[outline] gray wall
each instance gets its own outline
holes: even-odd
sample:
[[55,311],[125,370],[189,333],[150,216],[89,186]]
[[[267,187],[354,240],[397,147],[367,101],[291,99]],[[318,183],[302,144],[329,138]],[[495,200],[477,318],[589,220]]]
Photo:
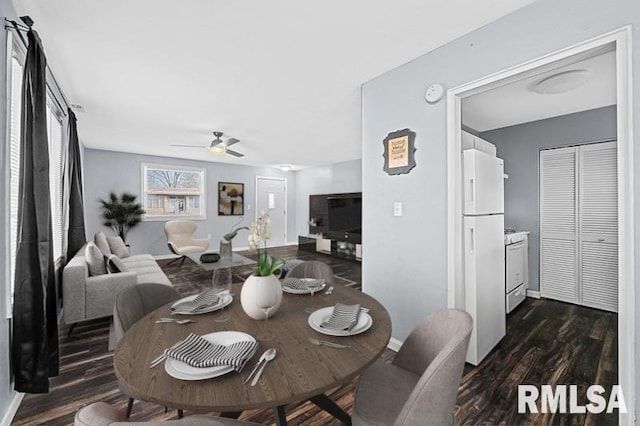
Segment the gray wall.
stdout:
[[309,196],[316,194],[338,193],[351,192],[362,192],[362,164],[361,160],[353,160],[334,164],[306,169],[296,172],[296,231],[297,235],[307,235],[309,232],[308,222],[309,216]]
[[529,245],[529,289],[539,291],[539,193],[538,180],[539,150],[608,140],[616,139],[616,107],[612,106],[495,130],[481,133],[480,137],[497,145],[498,156],[505,160],[505,172],[510,176],[505,182],[505,227],[530,232]]
[[[9,262],[7,258],[7,245],[3,243],[0,247],[0,265],[2,287],[0,289],[0,421],[5,417],[14,394],[10,373],[10,322],[7,318],[7,313],[5,307],[7,302],[5,290],[6,282],[5,275],[9,268]],[[0,34],[0,55],[3,64],[0,68],[0,79],[3,83],[0,87],[0,111],[0,133],[3,142],[0,151],[0,176],[8,176],[8,164],[7,153],[8,142],[6,138],[6,101],[6,69],[4,65],[6,56],[6,37],[7,31],[3,30]],[[1,208],[0,213],[0,241],[5,242],[9,239],[5,226],[9,221],[9,213],[8,208]],[[18,20],[12,4],[9,0],[1,0],[0,5],[0,16],[14,20]],[[4,178],[0,187],[0,197],[3,207],[8,197]]]
[[[98,200],[106,198],[111,190],[119,194],[126,191],[141,197],[141,163],[195,167],[202,167],[206,169],[206,189],[207,220],[198,221],[197,237],[205,237],[211,233],[211,250],[217,250],[219,241],[241,217],[237,216],[217,216],[217,186],[220,181],[244,183],[245,197],[245,212],[243,225],[247,226],[255,220],[255,176],[287,177],[288,204],[287,209],[287,240],[297,242],[295,208],[296,181],[294,173],[287,173],[271,168],[262,168],[207,162],[89,149],[84,150],[85,210],[87,237],[92,238],[97,231],[101,230],[111,236],[113,231],[102,225],[100,206]],[[131,230],[127,238],[127,243],[131,244],[132,253],[148,253],[154,255],[165,255],[170,254],[164,232],[164,221],[145,221]],[[234,241],[234,248],[247,248],[247,231],[241,231]]]
[[[528,61],[632,23],[633,73],[634,80],[632,102],[636,104],[640,97],[640,35],[640,3],[636,0],[620,0],[612,3],[599,0],[538,0],[528,6],[489,24],[364,84],[362,90],[363,162],[363,227],[376,232],[367,232],[362,236],[366,254],[363,260],[363,290],[377,298],[389,310],[393,323],[393,337],[403,341],[418,322],[430,313],[447,306],[447,105],[446,98],[435,104],[427,104],[424,99],[425,88],[436,82],[451,88]],[[388,176],[381,168],[382,141],[388,133],[402,128],[409,128],[416,132],[416,168],[406,175]],[[640,198],[640,154],[635,144],[634,187],[636,201]],[[393,201],[404,202],[404,217],[393,217]],[[640,365],[640,327],[635,328],[636,365]],[[634,135],[640,135],[640,116],[635,114],[633,120]],[[640,301],[640,276],[636,275],[636,299]],[[640,223],[640,208],[634,211],[634,223]],[[640,256],[640,239],[635,239],[635,252]],[[636,383],[640,385],[639,372],[621,372],[635,375]],[[640,308],[634,320],[640,322]]]

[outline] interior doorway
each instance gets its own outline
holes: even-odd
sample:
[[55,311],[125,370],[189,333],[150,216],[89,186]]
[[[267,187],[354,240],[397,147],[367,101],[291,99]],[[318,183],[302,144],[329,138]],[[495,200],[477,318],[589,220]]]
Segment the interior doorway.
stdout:
[[[448,95],[448,249],[448,303],[450,307],[464,307],[463,239],[461,221],[462,204],[461,187],[461,158],[462,100],[474,95],[492,90],[532,75],[559,68],[593,55],[600,50],[611,48],[615,53],[616,128],[618,141],[617,160],[618,204],[618,291],[618,372],[634,372],[634,336],[635,330],[633,238],[633,158],[631,122],[632,116],[630,94],[631,81],[630,70],[630,28],[627,27],[596,38],[449,90]],[[635,378],[633,374],[620,374],[617,381],[623,389],[629,412],[620,414],[620,424],[632,423],[634,418],[635,390]]]
[[263,211],[269,211],[271,222],[270,228],[271,238],[266,242],[268,247],[281,246],[286,245],[287,237],[287,183],[286,178],[266,177],[256,176],[256,215]]

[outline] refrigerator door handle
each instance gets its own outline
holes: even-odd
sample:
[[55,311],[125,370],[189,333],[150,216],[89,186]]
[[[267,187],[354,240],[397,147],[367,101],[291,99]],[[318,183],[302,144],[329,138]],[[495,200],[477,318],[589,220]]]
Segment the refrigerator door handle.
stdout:
[[475,250],[475,234],[474,227],[471,227],[469,237],[470,237],[469,252],[471,254],[473,254]]
[[475,181],[472,177],[469,181],[470,185],[470,192],[469,203],[472,205],[474,205],[475,201]]

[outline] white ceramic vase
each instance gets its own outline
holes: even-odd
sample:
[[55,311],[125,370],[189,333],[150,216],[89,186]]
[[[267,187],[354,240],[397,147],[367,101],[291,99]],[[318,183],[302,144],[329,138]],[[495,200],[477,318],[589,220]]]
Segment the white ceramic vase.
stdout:
[[271,305],[275,301],[275,305],[267,311],[270,319],[278,310],[282,301],[282,288],[280,282],[275,275],[265,276],[257,276],[251,275],[244,283],[241,290],[240,297],[241,306],[246,314],[250,317],[256,320],[263,320],[267,317],[263,308]]

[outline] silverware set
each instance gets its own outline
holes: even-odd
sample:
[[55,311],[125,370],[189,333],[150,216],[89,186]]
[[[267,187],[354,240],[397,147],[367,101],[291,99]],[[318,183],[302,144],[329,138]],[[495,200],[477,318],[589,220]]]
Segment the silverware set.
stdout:
[[274,359],[276,355],[276,348],[269,348],[261,355],[257,363],[254,368],[248,376],[243,380],[243,384],[246,384],[253,376],[253,380],[251,382],[251,386],[255,386],[258,382],[265,367],[267,363]]
[[195,321],[190,319],[186,319],[166,318],[159,318],[161,319],[155,321],[156,324],[167,323],[172,323],[181,324],[179,325],[190,323],[194,323]]

